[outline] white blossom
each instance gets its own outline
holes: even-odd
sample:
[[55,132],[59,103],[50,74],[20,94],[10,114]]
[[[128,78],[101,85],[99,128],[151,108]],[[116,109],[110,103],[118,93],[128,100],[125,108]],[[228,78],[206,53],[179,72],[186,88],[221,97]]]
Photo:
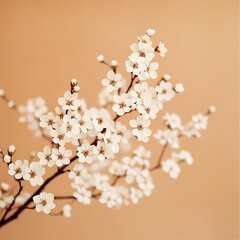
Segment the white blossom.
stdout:
[[54,203],[54,195],[51,193],[50,193],[43,192],[38,195],[35,195],[33,198],[33,200],[36,205],[36,211],[39,212],[43,211],[45,214],[49,214],[51,211],[51,210],[55,208],[57,206]]
[[62,97],[58,99],[58,103],[61,105],[64,110],[77,110],[80,105],[80,101],[76,98],[78,98],[78,94],[76,93],[71,93],[70,91],[67,91],[64,93],[64,97]]
[[160,41],[157,47],[158,50],[156,51],[158,51],[160,56],[163,57],[165,57],[165,55],[168,50],[165,46],[164,43],[163,43]]
[[173,113],[171,114],[167,112],[163,117],[164,123],[172,129],[181,129],[183,128],[182,125],[180,117],[176,114]]
[[43,179],[42,177],[45,173],[45,168],[43,168],[41,164],[39,163],[41,162],[31,162],[29,167],[27,176],[24,178],[29,181],[32,186],[41,185],[43,184]]
[[49,167],[51,167],[55,165],[56,163],[57,162],[53,160],[51,154],[52,156],[52,149],[50,147],[46,146],[45,146],[43,150],[43,152],[38,152],[37,155],[38,156],[40,160],[39,159],[40,164],[44,166],[47,165]]
[[154,137],[160,141],[158,142],[162,145],[164,145],[169,144],[173,149],[179,148],[179,144],[178,131],[176,130],[164,129],[166,130],[158,130],[156,134],[154,134]]
[[1,191],[3,190],[0,190],[0,209],[6,208],[7,206],[7,205],[11,204],[14,199],[14,196],[12,195],[3,195],[5,194]]
[[102,81],[102,85],[105,86],[107,91],[110,92],[116,91],[124,86],[124,81],[121,74],[119,73],[114,73],[112,70],[107,73],[107,78],[104,78]]
[[91,198],[92,194],[91,191],[87,190],[86,188],[80,187],[77,190],[77,192],[74,192],[73,196],[80,202],[87,205],[91,204]]
[[65,147],[64,146],[60,146],[58,149],[54,148],[52,150],[52,154],[51,156],[54,161],[55,161],[57,166],[60,167],[64,165],[68,165],[70,162],[70,158],[72,154],[72,151],[70,150],[65,149]]
[[174,91],[171,83],[169,82],[161,81],[159,85],[158,84],[156,88],[157,94],[157,98],[161,101],[169,101],[175,96],[175,92]]
[[115,104],[114,104],[112,108],[114,112],[115,112],[120,116],[124,115],[126,113],[131,111],[131,107],[133,103],[131,98],[129,98],[129,95],[125,93],[119,96],[120,95],[114,95],[113,100]]
[[192,120],[196,129],[203,130],[207,128],[208,120],[208,116],[202,114],[198,114],[193,116],[192,115]]
[[169,159],[165,161],[162,161],[162,167],[163,171],[169,173],[170,177],[174,179],[176,179],[178,176],[180,172],[181,171],[179,166],[176,162],[176,161],[172,159]]
[[12,176],[13,176],[18,180],[24,178],[22,179],[27,179],[28,177],[28,171],[29,161],[27,160],[21,161],[23,160],[16,160],[15,163],[11,163],[9,164],[9,168],[8,173]]
[[136,120],[134,119],[130,120],[130,125],[133,129],[132,132],[134,136],[136,136],[139,141],[148,142],[149,140],[149,138],[152,132],[148,127],[150,126],[150,120],[142,118],[144,117],[142,116],[138,116]]
[[89,142],[85,140],[82,144],[82,145],[77,148],[77,154],[79,162],[83,163],[87,162],[85,163],[91,164],[93,161],[94,155],[93,151],[94,147],[92,144],[91,146]]

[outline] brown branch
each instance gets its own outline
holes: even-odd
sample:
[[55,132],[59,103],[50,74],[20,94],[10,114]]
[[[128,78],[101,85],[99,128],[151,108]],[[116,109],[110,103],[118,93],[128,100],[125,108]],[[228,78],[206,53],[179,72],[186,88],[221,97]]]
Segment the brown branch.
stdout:
[[7,215],[11,210],[15,203],[16,199],[20,194],[23,188],[23,187],[20,180],[18,180],[19,185],[19,189],[17,193],[14,197],[13,201],[12,202],[9,206],[10,207],[7,207],[5,212],[2,218],[1,219],[0,223],[5,220],[5,218]]
[[136,77],[138,76],[136,75],[131,74],[131,81],[129,86],[126,91],[127,94],[130,90]]
[[149,169],[149,171],[153,171],[161,167],[161,162],[165,152],[168,145],[169,144],[165,144],[163,147],[158,160],[157,164]]

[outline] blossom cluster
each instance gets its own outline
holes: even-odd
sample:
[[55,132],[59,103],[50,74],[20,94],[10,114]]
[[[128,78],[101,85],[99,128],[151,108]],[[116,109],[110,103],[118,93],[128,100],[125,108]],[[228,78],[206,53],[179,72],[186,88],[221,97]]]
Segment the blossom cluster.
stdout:
[[[71,79],[70,88],[58,100],[58,106],[52,111],[48,111],[43,98],[29,99],[26,104],[18,107],[7,98],[4,91],[0,89],[0,96],[7,102],[9,107],[17,110],[21,115],[20,122],[27,122],[29,129],[34,131],[35,136],[44,138],[49,142],[30,158],[25,160],[15,159],[15,148],[12,144],[5,153],[1,149],[0,156],[7,166],[9,175],[19,184],[20,188],[17,194],[13,193],[8,184],[2,183],[0,189],[0,209],[6,209],[2,222],[16,203],[18,210],[15,215],[27,208],[31,208],[46,214],[62,215],[69,218],[72,212],[71,203],[77,201],[83,204],[91,204],[94,199],[110,208],[133,203],[138,203],[141,198],[150,196],[154,188],[151,172],[157,169],[161,169],[174,179],[179,176],[181,163],[192,164],[193,159],[189,151],[181,149],[180,141],[183,137],[192,138],[200,138],[202,130],[207,128],[209,115],[216,111],[213,106],[204,114],[195,114],[188,123],[184,124],[176,113],[165,113],[162,118],[165,128],[153,132],[151,127],[153,122],[164,108],[166,103],[172,100],[178,94],[183,92],[185,87],[180,83],[172,84],[170,75],[165,74],[159,79],[156,71],[160,65],[154,61],[156,56],[165,57],[168,50],[162,42],[154,46],[152,40],[155,30],[149,28],[144,35],[137,38],[138,42],[131,45],[131,53],[125,63],[127,73],[130,73],[130,82],[118,71],[118,62],[114,59],[110,64],[105,61],[104,55],[98,55],[97,60],[110,68],[106,75],[102,80],[103,89],[99,95],[99,101],[100,107],[88,107],[85,100],[79,98],[80,88],[76,79]],[[44,190],[48,184],[64,172],[68,174],[70,185],[73,190],[71,196],[58,196]],[[153,164],[151,152],[144,145],[153,136],[162,146],[162,151],[156,164]],[[59,199],[72,200],[61,207],[60,213],[52,213],[57,206],[55,202]],[[21,191],[25,182],[35,188],[32,194]],[[172,151],[169,157],[163,157],[164,152],[168,145]],[[135,138],[135,143],[141,143],[129,154],[129,149]],[[132,117],[127,123],[118,120],[128,114]],[[55,171],[49,178],[48,168],[53,168],[50,172]],[[119,154],[124,151],[124,155]]]

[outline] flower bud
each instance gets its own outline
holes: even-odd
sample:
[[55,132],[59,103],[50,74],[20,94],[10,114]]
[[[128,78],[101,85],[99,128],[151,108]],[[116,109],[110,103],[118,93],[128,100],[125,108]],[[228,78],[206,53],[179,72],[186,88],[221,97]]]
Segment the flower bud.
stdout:
[[111,61],[111,66],[115,67],[118,66],[118,61],[114,60]]
[[148,28],[146,32],[148,36],[151,36],[155,34],[155,30],[150,28],[149,29]]
[[9,155],[5,155],[4,158],[4,162],[6,163],[10,163],[11,161],[11,157]]
[[77,86],[77,82],[78,83],[76,79],[72,79],[71,81],[71,85],[75,86],[76,84]]
[[15,153],[16,149],[14,145],[10,145],[8,148],[8,154],[11,156]]
[[171,78],[172,77],[168,74],[164,74],[163,79],[167,81],[169,81]]
[[9,185],[9,184],[3,182],[2,184],[1,182],[1,188],[4,192],[8,191],[10,186]]
[[2,97],[6,94],[5,93],[3,89],[0,89],[0,97]]
[[175,88],[174,88],[177,93],[181,93],[184,92],[184,88],[182,84],[181,83],[177,83],[175,86]]
[[215,113],[216,111],[216,107],[212,105],[212,106],[209,107],[209,113]]
[[78,86],[74,86],[73,88],[73,92],[79,92],[80,91],[80,87]]
[[14,108],[15,106],[14,100],[13,102],[12,100],[7,103],[7,104],[9,108]]
[[104,61],[104,56],[102,55],[98,55],[97,57],[97,61],[102,62]]

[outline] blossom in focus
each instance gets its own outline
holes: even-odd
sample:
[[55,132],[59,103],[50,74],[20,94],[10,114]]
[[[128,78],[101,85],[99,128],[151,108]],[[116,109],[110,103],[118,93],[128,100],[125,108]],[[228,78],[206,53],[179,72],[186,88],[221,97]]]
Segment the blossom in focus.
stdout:
[[41,212],[42,210],[45,214],[49,214],[51,211],[51,210],[55,208],[57,206],[54,203],[54,195],[51,193],[50,193],[43,192],[38,195],[35,195],[33,198],[33,200],[36,205],[35,209],[36,209],[37,212]]

